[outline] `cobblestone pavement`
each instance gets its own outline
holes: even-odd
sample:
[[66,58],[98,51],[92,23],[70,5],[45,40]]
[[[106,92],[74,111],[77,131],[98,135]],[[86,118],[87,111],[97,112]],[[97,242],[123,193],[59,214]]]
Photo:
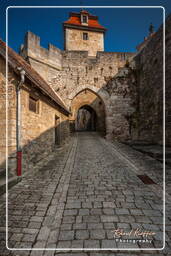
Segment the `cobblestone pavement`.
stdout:
[[[122,144],[116,143],[112,144],[100,137],[95,133],[79,133],[73,139],[69,146],[60,151],[56,150],[50,160],[45,166],[35,173],[31,173],[27,176],[18,184],[9,191],[9,203],[8,212],[9,232],[8,236],[9,240],[8,245],[11,248],[32,248],[32,250],[20,250],[12,251],[5,249],[4,233],[5,229],[4,219],[2,216],[0,225],[1,229],[1,251],[0,256],[10,255],[37,256],[75,255],[84,256],[88,255],[92,256],[133,255],[169,255],[171,231],[171,224],[169,212],[171,205],[171,196],[166,192],[166,230],[165,234],[166,246],[164,250],[155,249],[163,247],[163,212],[162,165],[155,160]],[[144,184],[137,175],[147,174],[156,184]],[[2,207],[1,216],[5,213],[5,195],[0,198]],[[116,230],[118,230],[131,233],[122,235],[120,240],[116,235]],[[149,231],[154,233],[145,237],[136,233],[142,231]],[[62,251],[62,248],[73,248],[69,251]],[[39,248],[46,248],[46,250],[33,250]],[[58,250],[49,250],[48,248],[58,248]],[[90,248],[96,248],[96,250],[90,252]],[[128,247],[131,251],[125,251]],[[151,248],[156,250],[155,251],[148,250]],[[103,249],[107,249],[107,251],[99,251]],[[167,179],[169,185],[169,177]]]

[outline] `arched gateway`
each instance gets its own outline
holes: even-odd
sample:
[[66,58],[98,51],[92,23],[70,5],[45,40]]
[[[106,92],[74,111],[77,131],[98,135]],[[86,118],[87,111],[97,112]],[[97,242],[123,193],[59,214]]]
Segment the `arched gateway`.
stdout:
[[95,110],[90,106],[88,105],[84,105],[79,109],[77,113],[77,117],[75,121],[75,130],[78,131],[96,131],[96,127],[97,117]]
[[89,89],[85,89],[81,91],[73,98],[71,105],[71,111],[72,115],[70,121],[71,127],[71,131],[96,131],[102,133],[104,136],[106,131],[105,122],[105,106],[103,101],[100,96]]

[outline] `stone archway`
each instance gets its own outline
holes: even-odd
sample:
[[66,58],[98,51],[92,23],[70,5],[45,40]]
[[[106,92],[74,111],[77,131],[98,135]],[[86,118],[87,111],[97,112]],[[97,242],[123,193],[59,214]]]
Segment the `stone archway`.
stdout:
[[[100,133],[104,135],[105,135],[106,131],[105,118],[105,106],[103,101],[100,96],[89,89],[85,89],[81,91],[72,99],[71,106],[71,111],[72,115],[70,119],[70,123],[71,131],[73,132],[77,130],[81,130],[81,127],[78,128],[78,118],[82,118],[82,130],[95,130]],[[80,112],[81,114],[83,116],[80,116]]]

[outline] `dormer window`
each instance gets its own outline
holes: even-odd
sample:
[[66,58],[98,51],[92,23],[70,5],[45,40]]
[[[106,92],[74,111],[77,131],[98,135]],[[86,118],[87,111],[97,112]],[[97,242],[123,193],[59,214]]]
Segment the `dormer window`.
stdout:
[[81,23],[85,25],[88,25],[88,15],[84,14],[82,14],[81,17]]
[[88,23],[88,17],[85,15],[83,15],[83,23]]

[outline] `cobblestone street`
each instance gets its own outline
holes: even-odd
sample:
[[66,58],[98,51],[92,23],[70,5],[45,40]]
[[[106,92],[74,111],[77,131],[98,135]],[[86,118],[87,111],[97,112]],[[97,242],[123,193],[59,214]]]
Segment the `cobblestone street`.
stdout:
[[[158,255],[169,255],[171,231],[171,223],[169,215],[169,211],[171,207],[171,197],[168,190],[166,194],[166,230],[165,234],[166,246],[163,251],[158,250],[150,251],[149,248],[163,248],[163,190],[162,186],[163,174],[161,163],[132,149],[128,146],[117,143],[111,144],[95,133],[84,133],[82,132],[73,137],[69,146],[62,149],[54,151],[53,155],[47,164],[38,171],[23,177],[22,181],[9,190],[8,214],[9,230],[8,236],[9,240],[8,244],[9,248],[73,248],[73,251],[66,252],[51,250],[23,250],[12,251],[5,249],[4,233],[5,231],[5,218],[1,218],[1,251],[0,256],[11,255],[35,256],[74,255],[84,256],[89,255],[93,256],[104,255],[145,255],[149,254]],[[154,184],[144,184],[138,175],[146,175],[151,178]],[[5,217],[5,195],[1,196],[2,213]],[[132,232],[129,234],[123,234],[120,240],[116,234],[115,230],[121,230],[125,232]],[[154,233],[145,238],[137,232],[141,232],[149,231]],[[83,249],[97,248],[94,252],[83,251],[74,249],[85,248]],[[168,174],[169,170],[166,170],[166,185],[169,185],[169,178]],[[131,252],[120,251],[118,249],[133,248]],[[97,249],[117,249],[118,251],[101,251]],[[135,250],[142,248],[147,249],[140,252]]]

